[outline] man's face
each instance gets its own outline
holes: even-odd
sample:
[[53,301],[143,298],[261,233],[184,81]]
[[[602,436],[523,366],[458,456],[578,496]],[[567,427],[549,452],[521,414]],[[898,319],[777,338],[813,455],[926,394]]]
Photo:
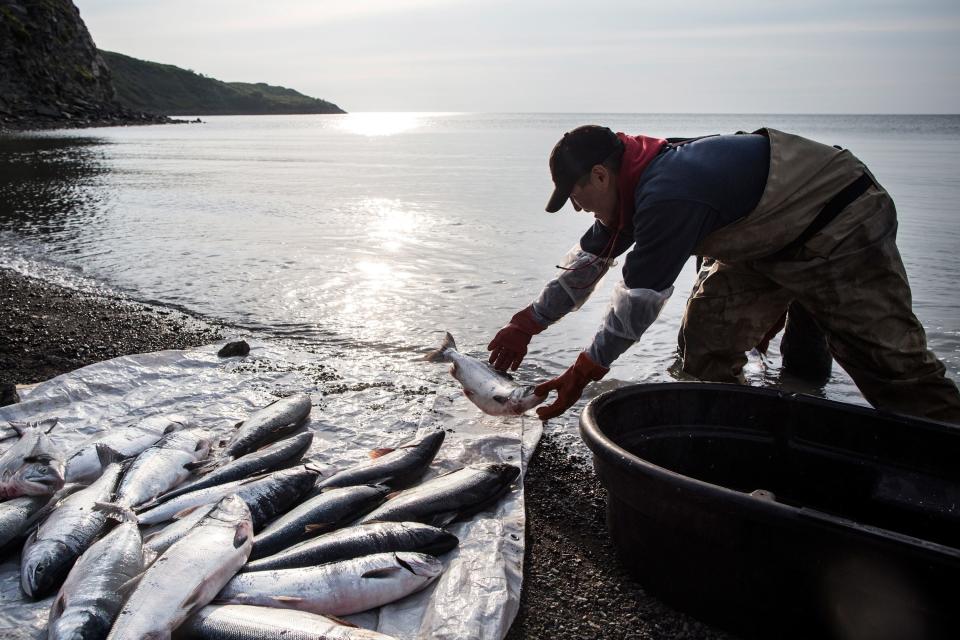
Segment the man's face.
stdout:
[[606,227],[613,229],[618,225],[618,197],[615,175],[602,165],[595,165],[588,176],[587,180],[574,186],[571,192],[570,198],[575,210],[593,213],[595,218]]

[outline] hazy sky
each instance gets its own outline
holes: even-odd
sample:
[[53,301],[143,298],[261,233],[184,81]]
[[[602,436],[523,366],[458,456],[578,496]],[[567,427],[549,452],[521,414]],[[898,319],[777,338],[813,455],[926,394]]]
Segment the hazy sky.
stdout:
[[955,0],[693,0],[672,2],[637,0],[516,0],[512,2],[472,0],[74,0],[99,48],[187,68],[221,80],[275,83],[335,102],[348,111],[699,112],[794,113],[960,113],[960,3]]

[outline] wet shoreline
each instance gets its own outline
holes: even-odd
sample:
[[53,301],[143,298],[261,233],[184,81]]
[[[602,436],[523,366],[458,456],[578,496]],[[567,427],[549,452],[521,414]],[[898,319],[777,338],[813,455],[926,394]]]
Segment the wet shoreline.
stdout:
[[[507,637],[511,640],[561,638],[659,639],[678,638],[732,638],[727,635],[673,609],[648,594],[619,565],[604,526],[604,493],[594,473],[557,437],[546,433],[532,460],[526,479],[527,533],[523,588],[518,615]],[[93,363],[123,355],[168,349],[183,349],[227,338],[223,327],[183,313],[110,296],[76,291],[0,267],[0,383],[31,384]]]

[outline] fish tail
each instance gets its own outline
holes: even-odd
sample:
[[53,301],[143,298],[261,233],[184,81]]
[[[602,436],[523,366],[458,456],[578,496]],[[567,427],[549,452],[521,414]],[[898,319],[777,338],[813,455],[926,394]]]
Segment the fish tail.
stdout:
[[117,503],[101,502],[96,502],[94,506],[94,510],[102,512],[108,516],[121,522],[137,522],[137,517],[133,511],[128,507]]
[[233,456],[222,456],[215,458],[208,458],[198,461],[185,464],[184,467],[198,476],[203,476],[234,460]]
[[427,354],[423,359],[430,362],[441,362],[446,360],[445,355],[446,351],[450,349],[456,350],[456,344],[452,335],[447,331],[443,340],[439,348]]

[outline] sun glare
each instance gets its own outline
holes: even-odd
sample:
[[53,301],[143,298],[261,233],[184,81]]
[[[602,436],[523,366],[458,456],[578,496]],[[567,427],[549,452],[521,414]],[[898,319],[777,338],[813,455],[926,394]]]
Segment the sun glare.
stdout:
[[371,137],[393,135],[414,129],[421,123],[417,114],[409,113],[352,113],[343,117],[340,123],[341,128],[348,132]]

